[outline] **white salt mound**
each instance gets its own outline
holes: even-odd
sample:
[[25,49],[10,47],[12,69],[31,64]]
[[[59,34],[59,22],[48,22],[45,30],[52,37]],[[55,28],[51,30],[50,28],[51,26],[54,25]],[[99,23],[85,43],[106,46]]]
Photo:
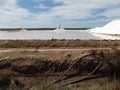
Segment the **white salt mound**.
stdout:
[[56,28],[54,31],[57,33],[61,33],[65,32],[65,29],[60,27]]
[[120,20],[113,20],[113,21],[109,23],[102,27],[97,27],[93,29],[89,30],[94,33],[107,34],[120,34]]
[[28,30],[24,28],[19,31],[24,32]]

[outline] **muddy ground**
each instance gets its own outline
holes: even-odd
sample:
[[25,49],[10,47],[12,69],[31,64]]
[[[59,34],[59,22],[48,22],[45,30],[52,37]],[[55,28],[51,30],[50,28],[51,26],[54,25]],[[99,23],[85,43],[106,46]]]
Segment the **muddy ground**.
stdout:
[[[116,67],[119,73],[119,64],[116,66],[113,65],[116,63],[119,63],[120,59],[119,61],[120,55],[119,50],[120,49],[116,50],[120,45],[120,41],[99,41],[89,40],[91,41],[71,40],[53,40],[43,41],[39,40],[33,41],[13,41],[9,40],[3,41],[1,39],[0,44],[0,76],[2,76],[6,75],[10,76],[11,81],[10,88],[20,88],[28,90],[31,88],[36,87],[40,88],[40,86],[44,86],[46,83],[46,85],[53,81],[57,78],[64,72],[75,62],[76,58],[78,58],[82,55],[89,53],[94,53],[95,55],[95,51],[100,52],[110,53],[115,51],[115,53],[110,55],[111,54],[105,54],[107,55],[103,58],[104,57],[100,54],[95,56],[89,56],[85,58],[83,58],[81,62],[76,63],[70,70],[70,71],[65,74],[64,77],[69,79],[67,79],[62,81],[62,82],[66,82],[84,77],[94,70],[99,64],[102,60],[107,60],[111,60],[109,64],[114,63],[114,64],[112,64],[114,68],[110,68],[108,64],[106,64],[103,66],[92,75],[95,76],[101,76],[98,78],[94,79],[80,83],[74,85],[76,85],[80,88],[87,87],[104,85],[105,83],[109,81],[109,76],[114,70]],[[114,62],[113,58],[114,59],[115,57],[116,61]],[[104,77],[105,75],[109,75],[108,76]],[[108,70],[112,69],[111,70],[111,71]]]

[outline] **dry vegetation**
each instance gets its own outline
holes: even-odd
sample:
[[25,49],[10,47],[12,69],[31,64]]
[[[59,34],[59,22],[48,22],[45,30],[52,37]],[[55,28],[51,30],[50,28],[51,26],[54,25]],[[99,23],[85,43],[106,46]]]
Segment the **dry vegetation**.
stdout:
[[[58,40],[52,39],[54,40],[0,40],[0,49],[3,50],[8,50],[14,48],[24,49],[31,48],[35,50],[36,51],[17,51],[17,49],[13,49],[16,51],[8,52],[0,52],[0,90],[120,90],[120,85],[119,87],[120,79],[119,81],[120,75],[120,41],[114,40],[116,41],[106,40],[101,41],[99,40]],[[79,56],[86,53],[91,53],[92,55],[85,58],[83,58],[81,62],[77,62],[64,77],[68,79],[62,81],[62,83],[77,79],[78,79],[87,75],[98,65],[101,61],[105,61],[104,65],[97,70],[93,75],[94,76],[104,76],[99,78],[94,78],[90,80],[71,85],[70,85],[62,87],[57,86],[60,84],[53,84],[48,87],[45,86],[50,83],[57,78],[65,71],[68,69],[75,60],[75,58],[81,57]],[[55,51],[54,50],[41,52],[36,50],[39,48],[78,48],[78,49],[82,48],[86,49],[87,48],[94,48],[94,50],[81,50]],[[96,48],[103,48],[102,50],[98,49]],[[106,50],[105,48],[111,48]]]
[[[114,49],[113,50],[105,51],[99,51],[93,50],[95,51],[89,51],[90,54],[91,52],[93,56],[87,57],[81,60],[83,61],[81,62],[76,63],[74,67],[70,70],[70,72],[65,75],[68,77],[74,76],[73,79],[68,79],[67,81],[75,79],[75,76],[77,79],[85,75],[86,75],[92,71],[100,62],[104,60],[105,62],[105,64],[98,70],[92,75],[101,75],[105,76],[104,78],[100,78],[87,81],[78,83],[79,84],[70,85],[63,87],[59,87],[56,85],[54,85],[54,84],[48,87],[45,86],[55,79],[69,67],[74,60],[73,59],[76,55],[73,57],[74,52],[72,53],[68,52],[59,52],[59,56],[61,53],[66,56],[63,56],[62,58],[58,59],[57,58],[58,56],[56,56],[56,57],[52,55],[55,59],[53,61],[53,58],[48,58],[45,56],[46,54],[43,55],[45,57],[31,57],[25,56],[23,57],[22,55],[18,57],[9,57],[5,59],[1,59],[0,62],[0,74],[1,76],[0,81],[1,89],[4,90],[7,88],[7,89],[12,90],[21,90],[19,89],[26,90],[120,90],[119,82],[120,82],[119,78],[120,76],[120,50]],[[25,54],[29,53],[30,54],[29,52],[21,52]],[[9,55],[11,53],[6,53],[6,55]],[[66,79],[65,81],[62,82],[66,82]],[[36,53],[38,52],[33,52]],[[96,80],[98,81],[93,81]]]
[[54,39],[50,40],[0,40],[0,48],[56,48],[60,47],[62,48],[66,47],[70,48],[72,47],[76,48],[87,47],[91,47],[96,48],[94,47],[98,48],[97,47],[103,48],[112,47],[114,48],[115,47],[119,47],[120,45],[120,41],[118,40],[119,41],[115,40],[114,41],[110,40],[102,40],[104,41],[96,40],[59,40]]

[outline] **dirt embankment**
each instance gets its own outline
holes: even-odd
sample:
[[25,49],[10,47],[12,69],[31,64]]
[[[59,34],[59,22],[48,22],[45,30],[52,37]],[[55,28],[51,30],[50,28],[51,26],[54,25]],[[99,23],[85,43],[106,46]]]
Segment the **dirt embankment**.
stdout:
[[[72,56],[73,53],[64,52],[65,56],[60,56],[62,57],[55,56],[51,54],[53,56],[51,57],[47,57],[50,53],[49,51],[49,54],[45,55],[45,53],[41,56],[37,57],[36,55],[35,57],[33,52],[33,56],[26,55],[22,56],[15,56],[9,57],[12,56],[7,53],[5,54],[10,56],[6,58],[2,58],[1,57],[0,64],[0,71],[1,71],[0,75],[4,74],[19,75],[19,76],[22,75],[28,76],[29,75],[35,76],[44,75],[60,75],[70,67],[72,63],[74,63],[76,59],[75,60],[76,55],[78,58],[78,54]],[[115,52],[110,52],[97,54],[98,53],[93,53],[92,57],[91,55],[84,58],[78,62],[71,68],[70,72],[65,75],[74,75],[78,74],[78,75],[90,73],[93,69],[98,66],[100,62],[104,60],[107,63],[101,67],[97,72],[100,74],[105,74],[103,75],[110,73],[108,74],[113,74],[113,72],[115,72],[119,73],[120,67],[119,68],[120,63],[120,59],[119,61],[120,55],[119,57],[120,53],[119,51],[113,51]],[[62,53],[63,53],[63,52],[59,52],[59,54]],[[82,54],[80,51],[79,54],[81,53]],[[54,58],[54,59],[51,58],[55,57]],[[55,55],[57,55],[56,53]],[[2,55],[0,56],[2,57]],[[20,55],[20,52],[19,53]],[[80,58],[80,55],[79,56]],[[2,72],[3,71],[5,72]]]
[[86,47],[84,48],[89,47],[91,47],[96,48],[94,47],[99,48],[111,48],[120,47],[120,41],[114,40],[115,41],[109,40],[101,40],[103,41],[99,40],[57,40],[53,39],[51,40],[0,40],[0,48],[77,48]]
[[[0,77],[2,77],[2,79],[0,81],[1,84],[0,85],[6,85],[5,81],[10,84],[10,87],[8,88],[15,88],[10,90],[16,90],[16,88],[24,88],[28,88],[24,90],[32,90],[31,89],[32,87],[45,86],[42,84],[48,84],[55,80],[57,78],[70,67],[72,68],[64,75],[65,80],[62,82],[67,82],[73,80],[78,79],[87,75],[95,69],[101,62],[101,61],[105,61],[105,62],[94,74],[93,72],[93,76],[99,76],[104,75],[108,77],[113,76],[115,75],[120,77],[120,50],[97,50],[99,51],[94,50],[90,51],[76,50],[66,50],[68,51],[61,50],[57,50],[41,51],[37,51],[35,48],[35,51],[18,51],[16,48],[15,51],[4,52],[0,52]],[[75,63],[73,67],[70,66],[78,59],[75,59],[81,57],[81,55],[88,53],[92,53],[92,55],[90,55],[81,59],[76,63]],[[107,83],[105,78],[102,78],[102,85]],[[97,79],[92,85],[96,85],[98,82],[99,80],[101,83],[101,79]],[[4,75],[9,75],[7,78],[7,82],[6,80],[6,76]],[[91,84],[91,80],[90,82],[86,85],[90,85]],[[84,87],[86,84],[85,82]],[[42,90],[44,89],[39,89]]]

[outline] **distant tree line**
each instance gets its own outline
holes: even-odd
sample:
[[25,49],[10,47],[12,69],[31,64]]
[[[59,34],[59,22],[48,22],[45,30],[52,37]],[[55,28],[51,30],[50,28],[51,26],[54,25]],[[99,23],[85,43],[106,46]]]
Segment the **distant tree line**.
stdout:
[[[55,30],[57,28],[25,28],[23,29],[30,30]],[[24,28],[1,28],[0,31],[17,31],[22,29]],[[64,28],[67,30],[86,30],[91,28]]]

